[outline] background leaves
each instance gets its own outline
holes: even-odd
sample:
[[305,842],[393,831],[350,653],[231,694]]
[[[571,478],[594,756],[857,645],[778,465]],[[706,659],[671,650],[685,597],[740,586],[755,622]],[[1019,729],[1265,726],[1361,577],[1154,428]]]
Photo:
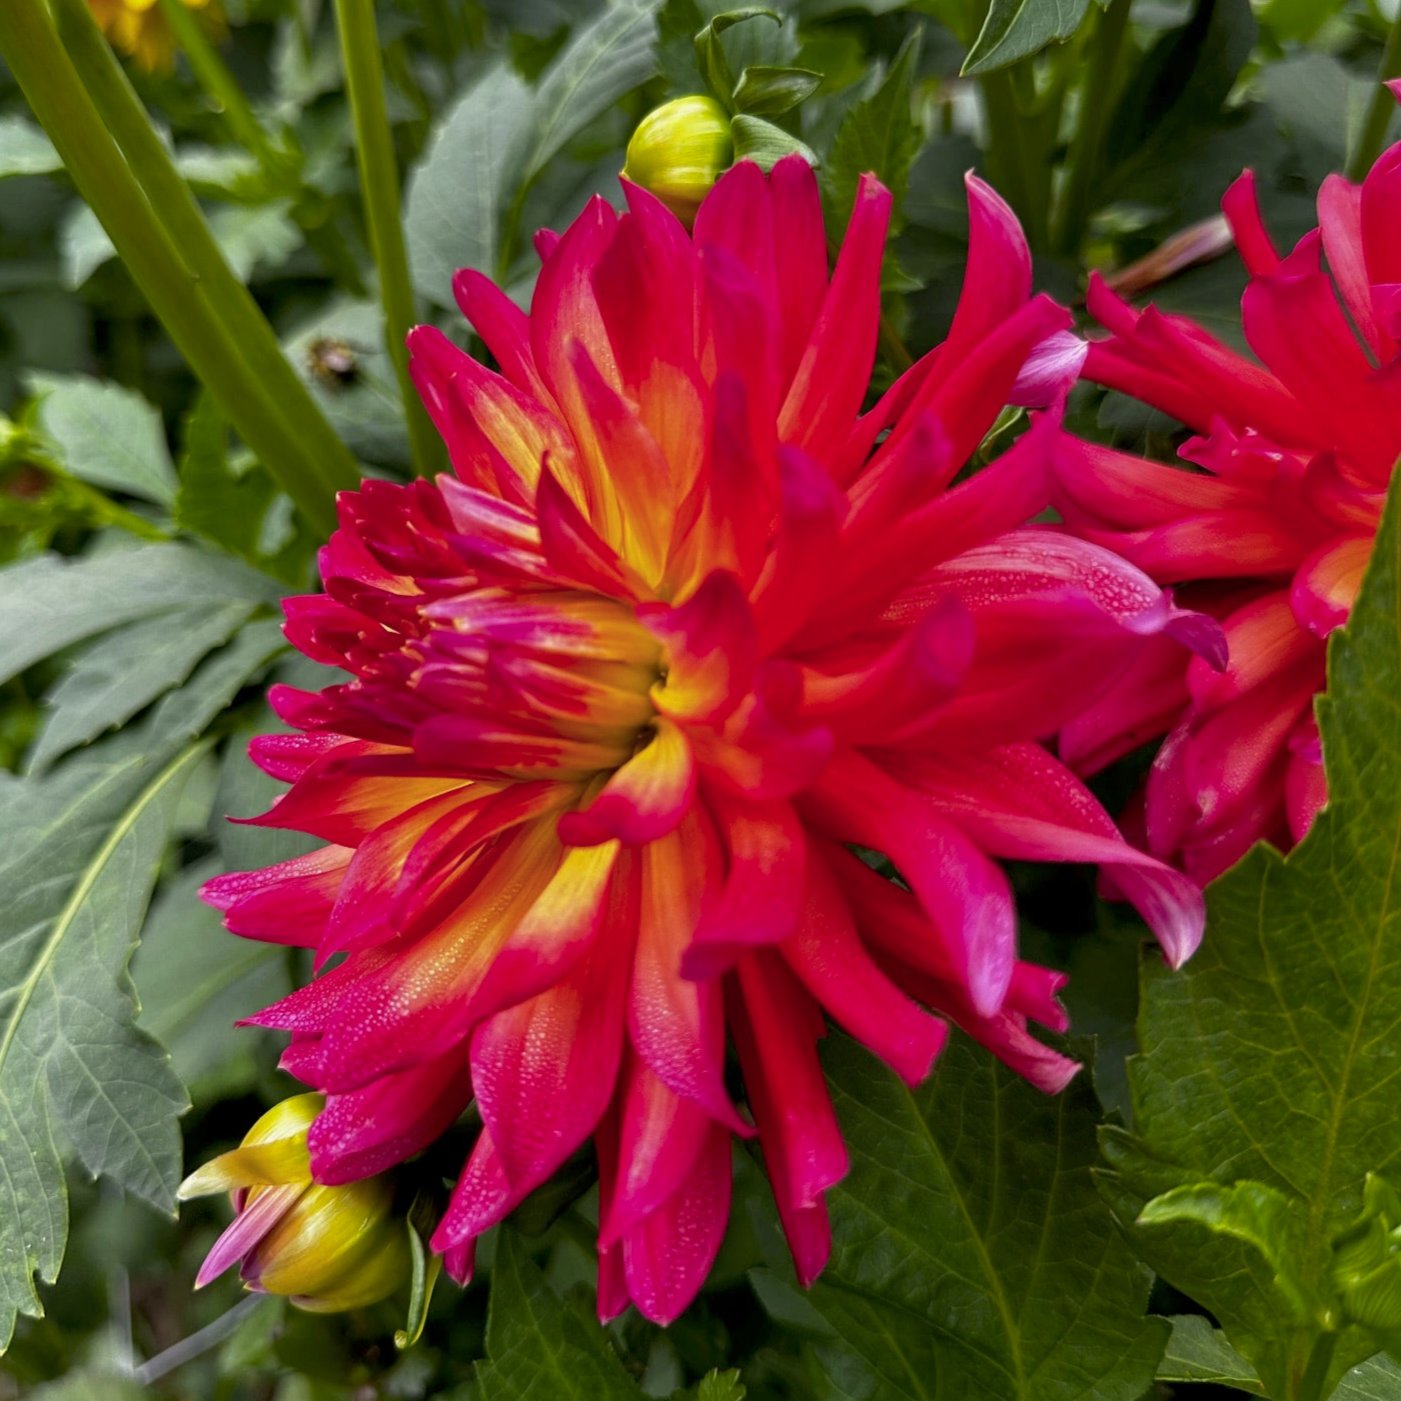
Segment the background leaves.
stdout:
[[[1320,1344],[1335,1349],[1330,1379],[1382,1348],[1383,1337],[1349,1323],[1332,1281],[1335,1237],[1360,1212],[1365,1175],[1397,1176],[1401,1155],[1393,1095],[1401,1036],[1401,894],[1394,880],[1401,843],[1401,763],[1395,698],[1401,691],[1401,526],[1394,491],[1368,576],[1348,628],[1331,644],[1329,695],[1318,703],[1331,798],[1308,841],[1287,860],[1261,847],[1212,887],[1209,918],[1212,937],[1181,976],[1145,963],[1139,1056],[1132,1063],[1134,1131],[1107,1130],[1108,1194],[1143,1255],[1161,1274],[1212,1310],[1234,1346],[1256,1367],[1270,1394],[1290,1395]],[[1172,1210],[1184,1192],[1217,1196],[1211,1209]],[[1243,1196],[1257,1203],[1268,1193],[1273,1221],[1245,1215]]]

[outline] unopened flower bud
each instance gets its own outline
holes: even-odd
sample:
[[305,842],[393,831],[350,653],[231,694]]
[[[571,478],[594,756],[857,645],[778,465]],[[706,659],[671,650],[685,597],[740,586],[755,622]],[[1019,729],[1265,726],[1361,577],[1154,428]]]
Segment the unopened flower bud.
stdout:
[[208,1162],[180,1185],[181,1200],[228,1190],[236,1215],[205,1258],[195,1283],[199,1288],[239,1261],[241,1278],[249,1289],[289,1296],[296,1305],[315,1312],[342,1311],[378,1302],[409,1277],[411,1258],[404,1219],[394,1212],[394,1190],[389,1178],[382,1175],[333,1187],[311,1180],[306,1132],[324,1104],[320,1095],[303,1094],[281,1102],[255,1122],[239,1147]]
[[642,120],[629,142],[623,177],[657,195],[689,228],[700,204],[721,173],[732,164],[733,148],[728,115],[718,102],[706,96],[684,96],[654,109]]

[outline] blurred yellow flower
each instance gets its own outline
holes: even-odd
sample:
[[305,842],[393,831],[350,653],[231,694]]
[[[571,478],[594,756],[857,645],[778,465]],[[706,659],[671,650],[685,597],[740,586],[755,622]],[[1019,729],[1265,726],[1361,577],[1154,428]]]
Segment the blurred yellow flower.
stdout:
[[[168,72],[174,63],[175,38],[158,0],[88,0],[88,5],[98,24],[113,46],[131,57],[138,66],[149,72]],[[222,19],[214,0],[181,0],[187,8],[205,11],[216,27],[222,29]]]

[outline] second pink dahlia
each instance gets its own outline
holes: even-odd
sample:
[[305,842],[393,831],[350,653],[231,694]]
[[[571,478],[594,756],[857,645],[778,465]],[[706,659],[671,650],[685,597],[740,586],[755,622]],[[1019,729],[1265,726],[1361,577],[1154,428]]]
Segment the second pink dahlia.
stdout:
[[1318,225],[1285,257],[1277,252],[1261,219],[1248,171],[1222,202],[1251,278],[1242,302],[1242,326],[1258,362],[1236,353],[1185,318],[1132,309],[1096,281],[1088,305],[1111,335],[1091,343],[1083,368],[1086,378],[1142,399],[1194,430],[1179,452],[1187,467],[1163,465],[1064,436],[1057,451],[1057,504],[1072,531],[1120,553],[1162,584],[1191,585],[1190,602],[1220,618],[1228,640],[1230,664],[1222,673],[1159,642],[1147,647],[1118,685],[1066,727],[1060,753],[1085,774],[1145,741],[1167,733],[1147,781],[1142,818],[1148,849],[1205,882],[1223,871],[1261,837],[1286,848],[1305,834],[1327,795],[1313,701],[1325,682],[1326,637],[1346,619],[1361,582],[1401,443],[1401,148],[1386,151],[1360,186],[1333,174],[1318,192]]

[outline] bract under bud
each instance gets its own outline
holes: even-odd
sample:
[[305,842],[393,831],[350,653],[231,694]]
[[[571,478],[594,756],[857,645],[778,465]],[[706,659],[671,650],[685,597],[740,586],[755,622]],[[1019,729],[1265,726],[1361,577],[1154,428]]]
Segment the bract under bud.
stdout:
[[182,1199],[228,1190],[237,1215],[209,1252],[196,1280],[198,1288],[237,1262],[246,1288],[288,1296],[299,1307],[316,1312],[335,1312],[368,1305],[382,1299],[408,1278],[411,1261],[405,1221],[394,1210],[393,1182],[383,1175],[335,1186],[314,1183],[310,1173],[306,1132],[324,1104],[319,1094],[304,1094],[285,1100],[258,1119],[237,1148],[210,1161],[185,1180],[178,1193]]
[[1385,1333],[1401,1332],[1401,1196],[1381,1179],[1369,1173],[1364,1188],[1364,1208],[1358,1219],[1333,1242],[1333,1276],[1348,1320]]
[[641,122],[629,142],[623,176],[659,197],[689,228],[703,199],[734,158],[729,118],[723,107],[710,97],[696,95],[675,99],[653,110]]

